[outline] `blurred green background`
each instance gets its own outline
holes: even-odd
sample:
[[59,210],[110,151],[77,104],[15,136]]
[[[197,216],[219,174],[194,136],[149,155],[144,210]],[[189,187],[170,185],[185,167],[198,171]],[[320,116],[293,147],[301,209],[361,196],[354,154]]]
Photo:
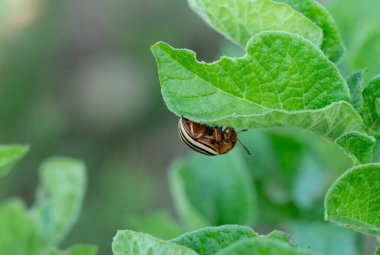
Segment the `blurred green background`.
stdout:
[[[100,245],[99,254],[111,254],[110,244],[117,229],[131,228],[154,233],[155,227],[161,230],[161,236],[169,238],[183,230],[174,224],[164,230],[158,223],[173,220],[166,215],[175,215],[167,173],[173,158],[189,154],[189,150],[177,137],[177,118],[167,110],[161,96],[156,67],[149,48],[156,41],[165,41],[178,48],[188,48],[197,52],[198,59],[206,61],[216,60],[223,54],[234,55],[242,53],[200,20],[188,7],[186,1],[170,0],[72,0],[58,1],[36,0],[0,0],[0,144],[22,143],[31,145],[31,149],[26,158],[5,178],[0,179],[0,200],[18,195],[31,204],[37,184],[37,169],[42,160],[54,155],[65,155],[83,159],[89,170],[88,190],[80,219],[61,247],[65,247],[73,243],[87,243]],[[303,223],[288,224],[293,219],[313,220],[322,218],[323,195],[331,182],[350,166],[350,161],[330,144],[320,138],[292,130],[273,130],[269,132],[252,130],[241,137],[255,155],[247,164],[258,182],[256,191],[264,209],[255,224],[256,229],[267,232],[274,227],[281,227],[283,218],[289,227],[282,227],[297,235]],[[376,0],[356,1],[331,0],[327,3],[340,28],[347,47],[346,57],[339,65],[345,77],[354,71],[367,68],[367,79],[380,71],[380,30],[378,24],[380,6]],[[308,195],[302,185],[314,183],[318,179],[322,185],[316,185]],[[145,215],[161,210],[165,211],[148,219],[141,219]],[[364,238],[348,234],[347,243]],[[353,247],[347,254],[360,254]],[[308,235],[299,233],[299,240]]]

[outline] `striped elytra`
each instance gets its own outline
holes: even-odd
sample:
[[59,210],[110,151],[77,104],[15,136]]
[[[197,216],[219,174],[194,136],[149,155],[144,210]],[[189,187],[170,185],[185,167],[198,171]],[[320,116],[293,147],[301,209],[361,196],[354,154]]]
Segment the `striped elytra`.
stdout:
[[179,121],[178,128],[180,137],[183,141],[187,145],[194,150],[203,154],[212,156],[224,154],[232,150],[236,144],[238,140],[236,131],[232,128],[228,127],[224,129],[224,131],[222,127],[211,127],[207,125],[198,123],[185,118],[181,117]]

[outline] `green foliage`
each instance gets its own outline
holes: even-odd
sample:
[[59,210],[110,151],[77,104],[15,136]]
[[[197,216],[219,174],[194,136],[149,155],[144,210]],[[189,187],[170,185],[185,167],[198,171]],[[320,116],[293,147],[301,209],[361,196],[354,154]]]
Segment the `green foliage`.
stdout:
[[380,75],[375,77],[370,80],[368,85],[365,87],[363,92],[364,104],[362,111],[362,114],[364,121],[369,133],[377,138],[380,138],[380,125],[379,121],[380,117]]
[[286,3],[296,10],[303,14],[317,25],[323,30],[323,42],[321,46],[321,49],[324,53],[331,61],[335,62],[339,62],[343,55],[345,51],[344,44],[334,20],[327,10],[324,9],[317,1],[313,0],[277,0],[275,1]]
[[1,145],[0,148],[0,177],[6,175],[10,170],[13,166],[16,163],[28,152],[29,148],[28,146],[10,145]]
[[80,161],[68,158],[61,158],[53,158],[43,163],[40,170],[41,187],[38,190],[36,204],[33,209],[36,213],[37,220],[40,221],[41,227],[46,240],[52,244],[58,244],[71,228],[78,218],[82,203],[86,186],[86,174],[84,164]]
[[37,193],[37,200],[32,209],[28,210],[20,200],[11,200],[2,204],[0,208],[0,248],[1,254],[8,255],[43,255],[47,254],[56,255],[92,255],[96,253],[96,248],[91,246],[76,246],[62,252],[55,248],[62,240],[66,235],[75,222],[81,207],[85,188],[85,168],[82,162],[68,158],[53,158],[42,164],[40,173],[41,185]]
[[152,255],[197,255],[197,253],[190,249],[186,247],[175,244],[170,243],[156,238],[146,234],[125,230],[123,231],[118,231],[113,241],[112,245],[113,255],[145,255],[147,254]]
[[380,164],[368,164],[366,165],[360,165],[349,170],[339,178],[336,181],[331,187],[326,195],[325,206],[326,210],[325,215],[325,219],[367,234],[380,235],[380,219],[379,215],[380,209]]
[[201,17],[218,31],[241,46],[244,47],[252,36],[263,31],[283,31],[301,35],[311,41],[316,45],[320,45],[323,36],[320,28],[301,14],[293,10],[289,6],[270,0],[188,0],[190,7]]
[[364,71],[358,71],[346,78],[348,86],[349,86],[350,92],[351,97],[350,102],[354,107],[357,111],[361,111],[361,110],[363,106],[363,97],[362,92],[363,94],[363,88],[362,83],[363,81]]
[[258,236],[251,228],[243,226],[236,226],[229,225],[225,226],[205,228],[179,236],[175,239],[171,240],[171,242],[190,248],[195,251],[199,254],[204,255],[211,255],[216,253],[231,244],[239,240]]
[[242,157],[236,152],[221,157],[215,158],[210,158],[206,156],[195,154],[187,160],[181,160],[174,163],[171,168],[170,175],[170,181],[174,198],[178,212],[187,227],[192,229],[210,225],[241,224],[247,225],[252,224],[257,215],[257,211],[255,194],[253,189],[249,172]]
[[375,140],[374,138],[363,133],[355,132],[347,133],[340,137],[336,141],[337,145],[341,147],[352,159],[355,164],[364,164],[368,162],[371,162],[373,153],[373,148],[375,144]]

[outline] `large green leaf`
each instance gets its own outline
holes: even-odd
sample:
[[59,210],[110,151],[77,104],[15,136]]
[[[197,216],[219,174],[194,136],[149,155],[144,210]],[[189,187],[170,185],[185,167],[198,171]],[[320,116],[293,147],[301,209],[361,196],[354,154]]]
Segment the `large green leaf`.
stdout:
[[237,241],[242,239],[259,236],[250,228],[245,226],[231,225],[227,225],[225,226],[204,228],[193,232],[187,233],[176,238],[170,241],[172,242],[190,248],[196,252],[201,255],[210,255],[214,254],[220,250]]
[[57,157],[46,161],[41,165],[40,173],[41,185],[37,193],[37,201],[34,208],[34,212],[48,243],[53,244],[58,244],[68,232],[76,221],[79,215],[85,191],[86,183],[86,173],[84,164],[80,161],[73,159],[61,157]]
[[366,165],[360,165],[349,170],[339,178],[336,181],[330,188],[325,199],[325,219],[367,234],[380,235],[380,164],[368,164]]
[[295,9],[303,14],[317,25],[323,30],[323,42],[321,48],[325,55],[329,57],[330,60],[334,62],[338,62],[342,57],[345,51],[344,44],[334,20],[327,10],[316,1],[314,0],[274,0],[276,1],[286,3]]
[[189,4],[195,12],[199,14],[204,20],[218,31],[231,40],[244,47],[252,36],[263,31],[285,31],[291,33],[300,35],[314,43],[318,47],[322,41],[322,30],[311,21],[301,14],[291,8],[287,5],[269,0],[188,0]]
[[28,214],[24,204],[18,200],[11,200],[3,204],[0,208],[0,254],[9,255],[39,255],[43,247],[43,241],[41,236],[33,221]]
[[298,249],[282,241],[274,239],[268,238],[252,238],[248,239],[244,239],[234,243],[222,250],[216,253],[216,255],[273,255],[277,254],[286,255],[314,255],[318,254],[308,250]]
[[257,215],[256,197],[251,182],[251,178],[248,170],[238,150],[234,150],[228,154],[217,158],[213,157],[209,157],[195,153],[187,160],[177,161],[172,167],[170,173],[170,179],[172,191],[177,209],[181,217],[189,228],[197,228],[212,225],[237,224],[247,225],[252,224]]
[[201,63],[196,60],[194,52],[187,50],[177,50],[164,43],[158,43],[151,48],[157,60],[163,96],[168,108],[179,116],[186,116],[195,121],[215,125],[239,127],[260,128],[279,126],[293,126],[308,129],[329,138],[334,139],[347,132],[361,128],[362,121],[358,113],[346,102],[349,98],[349,90],[345,81],[341,76],[336,68],[322,53],[306,40],[298,36],[280,32],[270,32],[257,35],[247,43],[247,55],[242,58],[224,58],[212,64]]
[[0,177],[8,173],[14,164],[18,161],[28,152],[29,148],[28,146],[10,145],[1,145],[0,148]]
[[377,138],[380,138],[380,81],[380,74],[370,80],[368,85],[364,88],[363,93],[364,101],[364,105],[361,113],[363,117],[365,125],[366,125],[369,133],[373,135]]
[[126,230],[124,231],[118,231],[112,243],[112,250],[114,255],[177,255],[197,255],[196,252],[186,247],[164,241],[151,236],[146,234]]

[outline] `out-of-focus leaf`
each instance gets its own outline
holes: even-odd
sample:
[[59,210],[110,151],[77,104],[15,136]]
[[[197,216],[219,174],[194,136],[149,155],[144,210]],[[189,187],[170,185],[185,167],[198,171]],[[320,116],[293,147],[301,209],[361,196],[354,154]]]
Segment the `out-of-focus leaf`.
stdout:
[[95,255],[97,251],[97,249],[95,246],[87,245],[76,245],[69,248],[64,251],[61,251],[57,249],[51,249],[47,255]]
[[336,24],[334,20],[327,10],[316,1],[314,0],[274,0],[276,1],[286,3],[290,5],[291,7],[305,15],[305,16],[311,20],[323,30],[323,42],[321,48],[327,57],[328,56],[331,61],[335,62],[339,62],[345,52],[345,48],[342,39],[340,35]]
[[340,137],[336,140],[336,144],[342,148],[342,150],[346,152],[348,156],[350,156],[354,163],[355,164],[363,164],[371,162],[373,152],[373,148],[375,144],[376,140],[372,137],[360,132],[351,132],[353,133],[348,133]]
[[227,226],[214,227],[210,227],[201,229],[191,232],[184,234],[170,241],[170,242],[190,248],[196,252],[201,255],[210,255],[214,254],[220,250],[237,241],[243,239],[253,237],[258,237],[258,235],[249,227],[234,225],[225,225]]
[[112,243],[112,250],[114,255],[173,255],[197,255],[197,253],[189,248],[168,242],[158,239],[147,234],[146,234],[126,230],[122,231],[118,231]]
[[363,233],[375,235],[380,235],[380,164],[369,164],[365,165],[360,165],[349,170],[339,178],[336,181],[330,188],[325,199],[325,219]]
[[350,90],[351,97],[350,102],[357,111],[361,111],[361,110],[363,106],[363,94],[362,96],[363,91],[363,87],[362,83],[363,81],[364,71],[358,71],[346,78],[346,80]]
[[266,238],[252,238],[248,239],[244,239],[240,241],[236,242],[215,254],[218,255],[270,255],[274,254],[289,255],[314,255],[318,254],[308,250],[298,249],[290,245],[285,242],[274,239]]
[[357,246],[357,234],[351,231],[325,222],[290,221],[286,225],[287,231],[289,232],[293,243],[298,247],[304,248],[308,248],[326,255],[355,255],[359,254]]
[[172,166],[170,173],[170,179],[172,191],[177,209],[181,217],[190,228],[197,228],[212,225],[239,224],[246,225],[252,224],[256,217],[258,209],[256,205],[256,197],[251,182],[251,178],[248,170],[241,156],[236,149],[226,155],[215,157],[207,157],[198,153],[192,155],[189,159],[178,161]]
[[380,105],[379,100],[380,102],[380,74],[370,80],[368,85],[364,88],[363,93],[364,101],[364,105],[361,113],[364,120],[365,125],[367,126],[368,132],[377,138],[380,138],[380,110],[379,112]]
[[197,62],[194,53],[188,50],[177,50],[164,43],[158,43],[151,48],[157,59],[163,97],[169,109],[179,116],[185,116],[195,121],[212,125],[227,126],[247,128],[263,128],[283,126],[291,126],[307,129],[329,138],[334,139],[347,132],[361,129],[362,121],[358,113],[345,101],[349,99],[349,90],[345,81],[341,76],[335,66],[315,47],[301,37],[279,32],[267,32],[254,36],[247,45],[247,55],[242,58],[224,58],[211,64]]
[[4,203],[0,208],[0,254],[9,255],[39,255],[43,247],[43,240],[35,225],[34,221],[30,218],[24,204],[18,200],[12,200]]
[[139,232],[143,232],[162,239],[166,240],[171,239],[179,235],[183,232],[183,227],[179,223],[179,222],[166,212],[154,212],[148,215],[144,216],[137,216],[133,217],[129,216],[127,220],[127,224],[131,229]]
[[15,164],[28,152],[29,148],[28,146],[10,145],[1,145],[0,148],[0,177],[7,174],[13,166]]
[[269,0],[188,0],[190,7],[209,24],[229,39],[244,47],[250,38],[254,35],[263,31],[283,31],[300,35],[314,43],[318,47],[322,41],[322,30],[311,21],[287,5]]
[[58,244],[68,232],[76,221],[79,215],[85,191],[86,183],[86,173],[84,164],[80,161],[73,159],[61,157],[57,157],[46,161],[41,165],[40,173],[41,185],[37,193],[37,201],[34,210],[38,221],[48,243],[53,244]]
[[380,248],[378,248],[375,253],[375,255],[380,255]]

